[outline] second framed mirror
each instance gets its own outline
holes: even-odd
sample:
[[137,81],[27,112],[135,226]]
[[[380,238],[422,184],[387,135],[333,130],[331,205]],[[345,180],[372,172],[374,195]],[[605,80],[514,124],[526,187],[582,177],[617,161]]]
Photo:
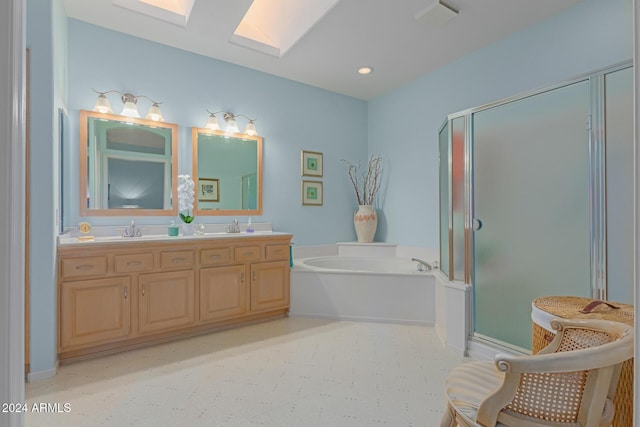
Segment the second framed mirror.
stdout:
[[193,158],[192,175],[196,186],[195,191],[194,211],[196,216],[219,215],[262,215],[262,138],[258,136],[252,136],[237,134],[229,135],[221,131],[213,131],[203,128],[192,128],[192,142]]

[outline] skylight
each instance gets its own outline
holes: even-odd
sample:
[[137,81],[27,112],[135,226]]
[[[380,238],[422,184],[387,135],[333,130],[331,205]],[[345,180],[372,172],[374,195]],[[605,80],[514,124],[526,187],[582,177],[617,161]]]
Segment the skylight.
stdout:
[[114,5],[128,9],[151,17],[160,20],[184,27],[186,27],[195,0],[111,0]]
[[292,47],[328,12],[337,4],[339,0],[254,0],[247,12],[231,37],[230,41],[235,44],[280,58]]

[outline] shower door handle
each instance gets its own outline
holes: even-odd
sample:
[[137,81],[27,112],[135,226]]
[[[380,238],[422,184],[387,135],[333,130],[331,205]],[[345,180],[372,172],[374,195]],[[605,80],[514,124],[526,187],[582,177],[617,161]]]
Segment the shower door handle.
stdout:
[[472,221],[472,227],[473,231],[478,231],[482,229],[483,225],[483,224],[481,220],[477,218],[473,218]]

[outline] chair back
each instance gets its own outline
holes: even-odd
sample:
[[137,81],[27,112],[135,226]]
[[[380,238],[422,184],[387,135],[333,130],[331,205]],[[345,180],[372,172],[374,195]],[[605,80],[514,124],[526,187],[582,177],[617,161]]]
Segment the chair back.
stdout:
[[[505,372],[505,378],[502,386],[481,404],[478,415],[478,421],[487,414],[485,410],[497,404],[502,408],[496,420],[508,425],[515,425],[525,420],[535,424],[554,423],[585,426],[599,425],[613,396],[623,362],[633,357],[633,327],[617,322],[598,320],[579,321],[555,318],[551,326],[558,331],[553,341],[535,356],[519,357],[500,355],[496,356],[495,363],[499,370]],[[610,407],[611,418],[614,412]]]

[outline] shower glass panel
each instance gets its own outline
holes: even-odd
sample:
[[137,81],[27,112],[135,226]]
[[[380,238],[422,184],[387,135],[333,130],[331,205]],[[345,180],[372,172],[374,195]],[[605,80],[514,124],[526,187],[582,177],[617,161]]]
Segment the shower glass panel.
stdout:
[[607,231],[607,296],[609,300],[633,304],[633,234],[629,231],[633,228],[634,194],[633,178],[634,173],[633,164],[633,68],[626,68],[605,75],[605,145],[606,155]]
[[451,155],[452,161],[451,165],[452,213],[452,226],[453,230],[451,243],[453,247],[452,256],[452,269],[453,275],[449,280],[464,281],[465,253],[465,233],[464,220],[465,196],[464,189],[465,177],[464,158],[465,152],[464,148],[465,144],[465,117],[459,117],[451,120],[452,133],[451,138]]
[[440,214],[440,232],[439,236],[440,242],[440,264],[441,272],[448,277],[450,276],[449,249],[449,221],[450,217],[449,202],[449,148],[448,144],[449,138],[448,134],[449,130],[448,121],[446,121],[441,129],[439,133],[439,192]]
[[473,222],[482,225],[474,234],[474,267],[473,272],[474,294],[474,330],[476,336],[525,349],[531,349],[531,304],[536,297],[548,295],[563,295],[590,296],[589,152],[589,142],[586,121],[589,111],[589,81],[582,81],[477,112],[473,116]]

